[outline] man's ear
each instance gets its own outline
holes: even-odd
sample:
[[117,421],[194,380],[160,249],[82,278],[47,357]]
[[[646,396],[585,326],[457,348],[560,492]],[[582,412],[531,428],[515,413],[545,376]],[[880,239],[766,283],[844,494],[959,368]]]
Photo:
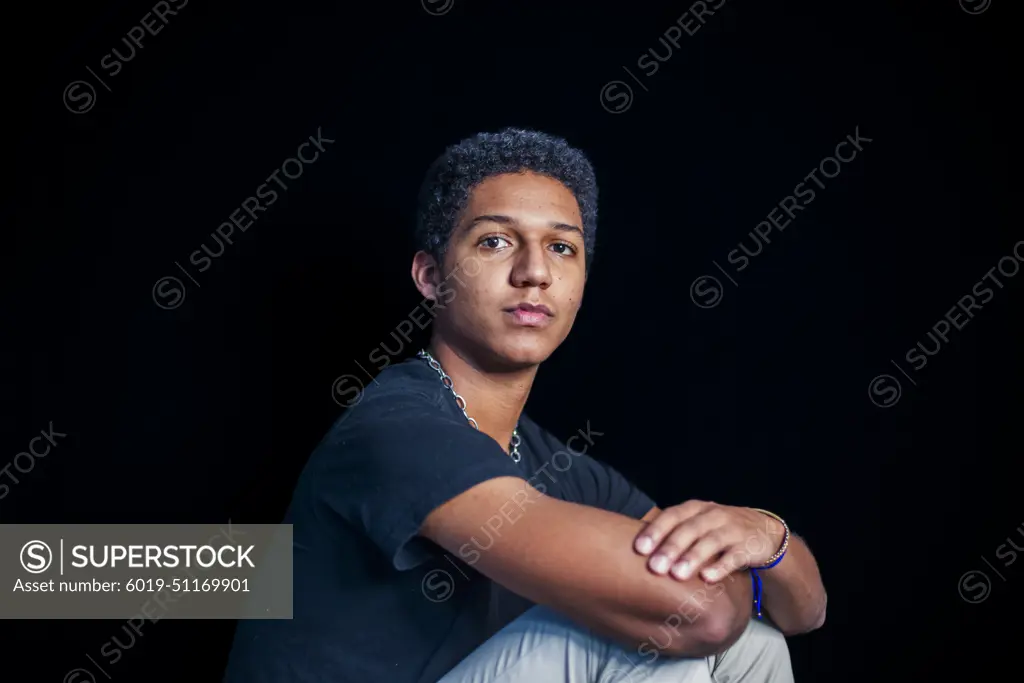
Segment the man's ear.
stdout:
[[434,257],[421,250],[414,255],[411,270],[411,276],[418,291],[427,299],[437,302],[438,294],[437,289],[441,281],[440,270]]

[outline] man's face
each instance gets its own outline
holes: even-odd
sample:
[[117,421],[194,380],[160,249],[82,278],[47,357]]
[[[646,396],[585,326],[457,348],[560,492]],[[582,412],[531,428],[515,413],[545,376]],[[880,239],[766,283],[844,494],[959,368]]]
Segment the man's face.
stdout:
[[537,173],[495,175],[481,182],[473,191],[460,221],[452,233],[435,296],[441,306],[434,325],[449,344],[464,349],[482,362],[517,366],[538,364],[546,360],[568,335],[582,300],[586,274],[581,212],[574,196],[562,183]]

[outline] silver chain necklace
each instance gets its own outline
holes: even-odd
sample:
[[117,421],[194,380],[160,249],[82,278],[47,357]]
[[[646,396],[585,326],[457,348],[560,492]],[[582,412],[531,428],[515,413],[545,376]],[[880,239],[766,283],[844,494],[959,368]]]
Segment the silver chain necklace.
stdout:
[[[466,408],[466,402],[464,398],[455,391],[451,377],[444,371],[440,364],[430,353],[423,349],[417,353],[417,357],[427,361],[430,366],[439,374],[443,385],[451,391],[455,398],[457,404],[465,416],[472,427],[479,430],[476,420],[468,415]],[[519,447],[521,440],[518,434],[518,425],[513,431],[512,437],[509,446],[509,454],[514,462],[519,463],[521,458]]]

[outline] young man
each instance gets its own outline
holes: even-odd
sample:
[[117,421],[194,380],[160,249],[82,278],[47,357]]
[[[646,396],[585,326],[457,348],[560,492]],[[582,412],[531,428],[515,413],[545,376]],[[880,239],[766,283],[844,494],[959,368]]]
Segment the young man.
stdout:
[[[498,134],[480,134],[449,148],[429,170],[424,186],[411,278],[423,296],[434,302],[430,344],[415,357],[385,367],[358,404],[339,419],[304,468],[285,521],[294,524],[294,620],[239,622],[225,681],[231,683],[335,682],[340,683],[563,683],[792,681],[784,634],[807,632],[824,623],[825,591],[808,547],[768,512],[697,501],[662,509],[612,468],[586,454],[596,435],[587,424],[564,445],[522,412],[539,366],[566,339],[580,306],[595,240],[597,186],[590,162],[563,140],[539,133],[506,128]],[[774,627],[756,616],[757,594]]]

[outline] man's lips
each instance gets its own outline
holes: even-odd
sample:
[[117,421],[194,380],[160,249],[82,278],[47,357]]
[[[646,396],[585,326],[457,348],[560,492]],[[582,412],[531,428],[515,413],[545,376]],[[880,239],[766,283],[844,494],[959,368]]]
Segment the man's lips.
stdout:
[[535,304],[524,303],[505,309],[510,315],[516,324],[528,327],[542,327],[550,323],[553,319],[553,314],[550,309],[541,304]]
[[531,304],[526,302],[506,309],[506,311],[513,312],[519,310],[530,313],[541,313],[549,317],[553,317],[553,313],[549,308],[542,304]]

